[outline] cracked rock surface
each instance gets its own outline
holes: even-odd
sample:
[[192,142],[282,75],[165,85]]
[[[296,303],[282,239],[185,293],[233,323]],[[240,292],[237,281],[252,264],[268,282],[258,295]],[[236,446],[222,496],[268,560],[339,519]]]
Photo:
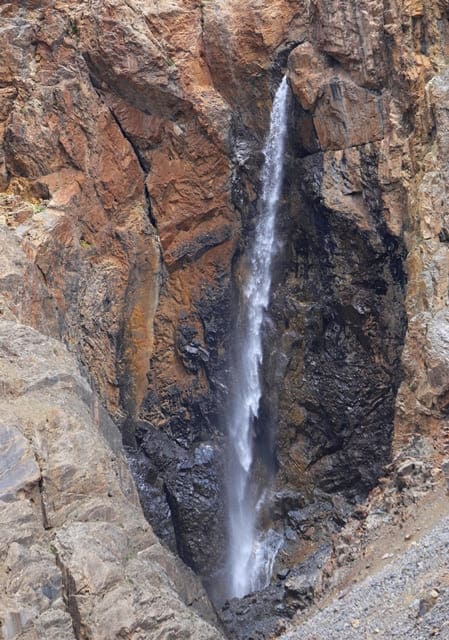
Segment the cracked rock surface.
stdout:
[[195,577],[159,543],[143,516],[121,447],[118,431],[106,415],[72,357],[61,343],[17,322],[3,319],[0,323],[0,534],[0,616],[4,640],[40,638],[56,639],[171,638],[219,639],[221,635],[213,626],[199,617],[198,610],[213,623],[213,614],[205,595]]

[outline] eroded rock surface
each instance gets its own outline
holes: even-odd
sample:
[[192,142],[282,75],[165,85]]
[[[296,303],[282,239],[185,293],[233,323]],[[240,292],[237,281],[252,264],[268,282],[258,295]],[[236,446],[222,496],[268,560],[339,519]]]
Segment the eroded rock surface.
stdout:
[[[274,354],[267,366],[267,378],[277,383],[280,394],[276,416],[279,426],[279,482],[298,489],[298,507],[312,488],[311,505],[328,500],[330,531],[347,517],[347,505],[336,509],[334,495],[343,493],[351,502],[371,488],[394,453],[401,450],[415,433],[436,436],[436,451],[441,450],[445,421],[445,349],[447,292],[446,283],[447,256],[444,227],[444,175],[434,168],[441,163],[447,128],[443,110],[445,86],[444,57],[447,53],[447,7],[442,3],[430,7],[421,3],[391,3],[387,11],[377,2],[363,2],[348,8],[344,2],[323,3],[317,0],[309,4],[307,37],[290,52],[287,67],[297,107],[291,118],[292,136],[285,189],[285,204],[280,232],[287,238],[272,309],[279,328],[269,340],[280,340],[284,357]],[[323,538],[320,516],[310,514],[310,523],[297,532],[306,537],[304,547]]]
[[196,578],[162,547],[143,517],[135,488],[126,464],[118,431],[104,411],[74,361],[62,344],[16,322],[1,320],[0,325],[0,376],[1,380],[0,477],[0,554],[2,559],[0,575],[0,617],[4,639],[45,637],[52,638],[147,638],[152,637],[219,638],[222,634],[200,618],[196,610],[213,621],[213,613]]
[[[446,0],[430,3],[414,1],[275,0],[269,3],[213,0],[88,0],[76,3],[58,2],[3,2],[0,11],[0,172],[1,310],[4,318],[32,325],[42,333],[61,339],[79,358],[109,414],[121,428],[139,484],[144,511],[166,543],[206,577],[223,562],[225,528],[222,472],[225,447],[222,432],[227,390],[229,342],[246,268],[245,253],[257,219],[261,149],[269,118],[272,92],[286,70],[293,94],[285,182],[278,234],[281,243],[266,338],[265,393],[256,430],[260,452],[276,440],[273,523],[285,533],[287,566],[311,558],[350,517],[396,452],[401,452],[418,433],[431,441],[429,457],[440,458],[448,428],[448,228],[446,207],[448,5]],[[17,471],[0,478],[9,492],[34,474],[26,437],[9,424],[1,446]],[[75,534],[61,535],[59,557],[73,558],[79,539],[95,547],[102,526],[92,535],[79,524]],[[123,620],[137,603],[132,595],[123,599]],[[119,529],[112,545],[121,559],[124,533]],[[90,620],[89,598],[79,596],[86,620]],[[10,564],[26,562],[16,548]],[[73,517],[55,502],[63,520]],[[61,628],[70,622],[61,608]]]

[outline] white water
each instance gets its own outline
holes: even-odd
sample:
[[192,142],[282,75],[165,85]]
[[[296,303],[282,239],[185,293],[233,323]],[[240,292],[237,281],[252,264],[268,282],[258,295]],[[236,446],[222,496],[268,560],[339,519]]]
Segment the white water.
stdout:
[[258,496],[257,489],[251,479],[254,452],[253,447],[253,424],[258,415],[262,391],[260,373],[263,356],[262,336],[265,314],[270,299],[272,261],[276,251],[275,224],[283,178],[283,159],[286,138],[289,88],[285,77],[274,98],[269,132],[264,148],[265,158],[261,176],[262,188],[261,208],[249,257],[249,269],[248,280],[244,288],[242,314],[239,334],[235,338],[238,346],[232,388],[231,405],[228,418],[228,428],[230,443],[230,476],[228,486],[229,518],[229,574],[228,597],[242,597],[248,593],[263,588],[269,583],[275,557],[280,547],[281,541],[280,535],[271,530],[259,533],[257,529]]

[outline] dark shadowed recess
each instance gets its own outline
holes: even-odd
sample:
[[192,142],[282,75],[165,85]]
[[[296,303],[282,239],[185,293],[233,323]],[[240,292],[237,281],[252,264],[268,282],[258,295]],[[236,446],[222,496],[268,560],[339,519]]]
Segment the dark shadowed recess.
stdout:
[[[278,460],[281,479],[299,487],[306,485],[331,493],[341,492],[348,497],[362,497],[374,485],[390,455],[396,393],[402,377],[401,356],[406,328],[404,301],[406,282],[404,263],[406,255],[403,239],[390,234],[383,219],[381,194],[377,179],[378,158],[376,144],[365,144],[357,148],[359,160],[360,192],[349,194],[345,212],[325,206],[323,194],[323,153],[314,149],[313,124],[301,109],[295,105],[290,150],[287,158],[285,196],[279,232],[283,245],[277,267],[272,314],[276,329],[268,340],[276,340],[282,351],[281,361],[272,358],[271,376],[277,383],[279,410]],[[293,462],[292,448],[299,451]],[[365,219],[358,223],[360,209]]]

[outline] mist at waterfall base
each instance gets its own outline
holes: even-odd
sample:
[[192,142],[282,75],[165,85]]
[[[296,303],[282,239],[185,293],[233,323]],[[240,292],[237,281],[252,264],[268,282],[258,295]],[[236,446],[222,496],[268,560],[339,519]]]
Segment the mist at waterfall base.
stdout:
[[272,275],[272,264],[278,245],[275,235],[275,224],[283,180],[283,160],[287,130],[289,87],[285,77],[277,90],[273,103],[269,132],[263,149],[264,161],[261,176],[262,193],[254,237],[247,256],[248,276],[242,292],[242,302],[235,339],[236,348],[230,384],[230,402],[227,418],[227,429],[229,441],[228,498],[228,563],[225,589],[227,598],[240,597],[269,585],[275,559],[282,543],[282,536],[272,529],[264,530],[259,522],[267,502],[267,488],[256,478],[255,467],[254,425],[258,415],[262,392],[261,368],[263,359],[263,332],[270,295]]

